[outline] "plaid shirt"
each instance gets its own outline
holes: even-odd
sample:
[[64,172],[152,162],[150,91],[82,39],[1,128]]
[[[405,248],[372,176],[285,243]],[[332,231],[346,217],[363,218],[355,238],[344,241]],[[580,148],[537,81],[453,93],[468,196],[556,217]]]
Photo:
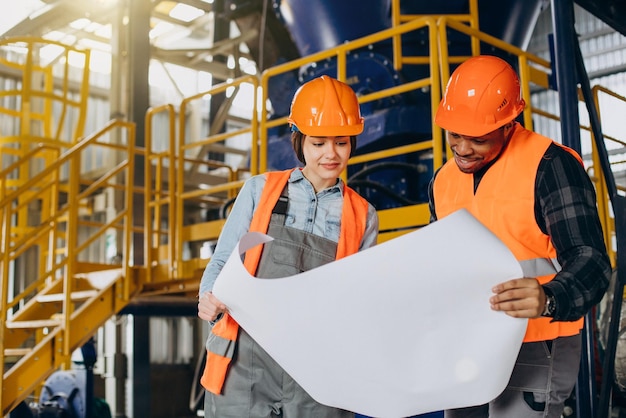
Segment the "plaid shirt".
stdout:
[[[597,211],[594,187],[588,175],[578,161],[568,151],[553,143],[547,150],[538,167],[535,188],[535,219],[540,229],[546,234],[550,236],[557,253],[557,257],[562,269],[544,288],[556,298],[555,320],[566,321],[576,320],[583,316],[596,304],[601,300],[608,286],[611,273],[611,267],[604,242],[602,230]],[[431,181],[429,188],[429,205],[432,222],[436,220],[435,206]],[[489,169],[490,165],[474,174],[474,188],[476,189],[485,172]]]

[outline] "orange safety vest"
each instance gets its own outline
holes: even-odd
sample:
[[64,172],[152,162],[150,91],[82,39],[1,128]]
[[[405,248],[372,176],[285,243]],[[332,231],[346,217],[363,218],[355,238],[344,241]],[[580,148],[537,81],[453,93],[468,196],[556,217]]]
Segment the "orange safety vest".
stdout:
[[[200,381],[202,385],[206,390],[215,394],[220,394],[225,380],[229,365],[233,356],[239,328],[238,323],[226,312],[221,319],[214,325],[211,331],[219,341],[215,351],[207,351],[207,358],[204,371]],[[359,250],[366,226],[369,203],[352,189],[346,186],[344,190],[344,195],[339,240],[337,247],[336,260],[355,253]],[[279,198],[293,170],[294,169],[282,171],[265,173],[266,181],[256,210],[251,221],[249,231],[266,233],[269,225],[272,210]],[[244,262],[244,266],[250,274],[255,275],[262,251],[263,246],[259,245],[247,251]]]
[[[535,204],[535,182],[538,166],[546,150],[555,141],[528,130],[517,124],[515,130],[505,151],[484,175],[475,194],[473,174],[467,174],[460,171],[454,160],[450,160],[443,166],[436,176],[433,187],[436,215],[440,219],[461,208],[465,208],[505,243],[520,263],[525,277],[536,277],[542,285],[551,280],[555,275],[556,251],[548,235],[544,234],[536,223],[534,208]],[[529,319],[524,342],[552,340],[560,336],[570,336],[578,334],[583,324],[583,319],[571,322],[552,321],[550,317]],[[580,156],[573,150],[563,147],[571,153],[582,163]]]

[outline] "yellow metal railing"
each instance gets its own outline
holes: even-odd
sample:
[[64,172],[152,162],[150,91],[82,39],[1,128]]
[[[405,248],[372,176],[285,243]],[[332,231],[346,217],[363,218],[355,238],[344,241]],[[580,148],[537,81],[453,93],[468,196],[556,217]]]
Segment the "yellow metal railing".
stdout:
[[[206,260],[184,260],[183,250],[190,242],[216,240],[223,224],[223,219],[192,225],[185,225],[185,208],[194,203],[211,207],[219,207],[235,197],[247,176],[259,173],[258,128],[258,78],[254,76],[244,76],[235,80],[217,85],[208,90],[183,99],[177,110],[171,105],[160,106],[149,110],[146,117],[146,164],[145,225],[147,265],[151,266],[146,273],[146,284],[155,284],[160,281],[165,282],[169,279],[191,279],[197,283],[197,272],[204,267]],[[245,99],[251,108],[247,120],[249,124],[239,129],[221,130],[203,135],[194,132],[188,121],[189,115],[200,105],[217,95],[225,95],[229,104],[236,100],[238,94],[244,95],[249,94]],[[206,154],[213,148],[218,148],[218,152],[249,156],[249,169],[236,169],[226,163],[206,159]],[[155,150],[152,138],[155,133],[155,125],[159,116],[167,119],[168,133],[168,148],[162,151]],[[248,150],[244,151],[223,145],[227,140],[245,136]],[[215,176],[202,184],[202,175]],[[167,229],[162,226],[161,220],[167,214]]]
[[[174,106],[169,104],[149,109],[146,115],[145,156],[146,160],[144,175],[146,188],[144,210],[145,229],[144,250],[146,262],[146,283],[153,282],[153,267],[157,267],[160,260],[165,260],[166,266],[166,272],[173,272],[177,245],[175,238],[176,223],[164,230],[160,221],[165,214],[171,220],[176,219],[176,205],[174,201],[174,195],[170,192],[176,181],[176,171],[172,168],[176,167],[176,118]],[[154,133],[153,120],[157,115],[166,113],[167,127],[167,149],[158,153],[153,148],[152,140]],[[164,241],[168,244],[165,248],[167,252],[163,258],[158,255]],[[166,180],[169,188],[164,188]]]
[[[316,53],[269,69],[263,72],[261,79],[262,103],[268,103],[269,80],[273,77],[298,69],[305,65],[329,59],[337,59],[337,72],[335,76],[338,80],[347,82],[347,56],[353,51],[388,40],[393,40],[396,36],[408,34],[424,28],[428,29],[429,43],[428,55],[423,56],[427,59],[422,64],[428,66],[430,75],[425,78],[407,82],[390,88],[365,94],[359,97],[359,103],[365,103],[400,94],[422,89],[430,92],[431,109],[435,110],[440,100],[441,85],[439,77],[438,62],[437,31],[436,21],[430,17],[424,17],[409,22],[341,45],[332,49]],[[432,140],[395,149],[391,149],[369,155],[360,155],[349,160],[350,165],[408,153],[432,149],[434,154],[435,165],[440,166],[443,161],[443,142],[440,130],[436,130],[433,122],[433,130],[434,134]],[[269,129],[287,124],[287,117],[268,120],[269,108],[261,112],[260,131],[260,172],[266,171],[267,151],[267,133]],[[394,63],[394,67],[401,64]]]
[[[477,31],[479,30],[478,0],[468,0],[468,13],[446,14],[445,19],[468,23],[469,27]],[[393,47],[394,67],[397,71],[402,69],[403,64],[413,64],[424,63],[423,58],[404,57],[402,53],[402,40],[400,34],[393,36]],[[404,23],[417,19],[426,17],[427,15],[402,14],[401,9],[402,0],[392,0],[391,7],[392,27],[396,27]],[[470,47],[473,56],[479,54],[479,39],[474,37],[470,39]],[[465,57],[454,57],[453,62],[458,63],[465,59]],[[431,17],[435,19],[439,19],[443,17],[442,15],[432,15]],[[428,60],[428,57],[424,58]]]
[[[9,171],[1,178],[7,191],[19,187],[44,167],[49,166],[59,157],[61,148],[71,146],[83,135],[89,86],[89,70],[90,52],[57,42],[35,37],[0,38],[0,68],[12,77],[5,81],[0,96],[0,115],[4,132],[0,132],[0,171],[18,160],[27,161],[20,164],[18,169]],[[25,237],[33,229],[29,222],[29,208],[23,203],[33,198],[33,190],[23,188],[23,193],[15,197],[20,208],[10,234]],[[55,203],[56,195],[38,193],[36,197],[42,202],[42,218],[50,215],[44,212]],[[75,68],[75,64],[82,65],[82,71]],[[38,149],[36,155],[31,154],[33,149]],[[71,93],[71,89],[80,93]]]
[[[599,154],[597,148],[596,142],[591,129],[586,127],[589,131],[592,139],[592,164],[589,168],[591,178],[594,183],[596,190],[599,211],[602,225],[605,232],[605,242],[613,265],[616,265],[617,249],[617,245],[615,235],[615,223],[614,214],[608,197],[609,193],[601,166]],[[626,110],[626,97],[620,95],[601,86],[597,85],[592,88],[595,104],[600,119],[602,116],[602,111],[604,108],[601,104],[601,97],[611,100],[610,105],[605,105],[614,108],[618,108]],[[606,130],[603,130],[604,139],[602,138],[608,152],[615,149],[621,150],[622,155],[626,154],[626,137],[618,138],[608,134]],[[610,165],[613,167],[621,166],[620,172],[626,171],[626,161],[622,160],[610,161]],[[626,190],[626,185],[616,182],[617,192],[623,194]]]
[[[15,73],[20,82],[15,84],[14,88],[6,87],[0,92],[0,98],[14,99],[11,108],[0,107],[0,113],[14,119],[18,124],[24,145],[28,144],[28,138],[37,141],[74,142],[83,135],[89,87],[89,73],[90,51],[76,48],[62,43],[46,39],[33,37],[14,37],[0,39],[0,50],[18,50],[24,54],[12,60],[18,54],[8,54],[0,57],[0,65]],[[13,142],[11,134],[3,133],[0,143]],[[73,99],[71,91],[78,90],[78,99]],[[82,68],[81,73],[76,73],[78,68]]]
[[[490,47],[490,49],[509,54],[517,59],[518,69],[523,97],[531,98],[531,88],[533,84],[545,89],[549,88],[548,81],[552,71],[550,62],[478,30],[446,16],[438,19],[441,57],[442,85],[446,85],[450,75],[450,64],[458,62],[459,57],[449,57],[447,46],[448,31],[452,30],[464,34],[469,38]],[[605,242],[613,263],[616,256],[615,229],[613,216],[610,206],[608,193],[602,171],[599,164],[599,157],[595,143],[593,141],[591,158],[592,162],[587,168],[596,188],[598,207],[605,237]],[[559,116],[549,111],[535,107],[529,99],[523,114],[524,126],[533,130],[533,117],[542,117],[556,122],[560,120]],[[602,115],[598,96],[601,92],[623,103],[625,98],[600,86],[596,86],[591,89],[594,92],[598,114]],[[605,134],[604,140],[622,148],[626,147],[626,142]],[[590,127],[580,124],[581,132],[591,132]],[[615,161],[614,165],[620,163]],[[468,57],[460,57],[464,59]]]
[[[407,35],[425,29],[428,35],[428,48],[426,54],[420,57],[408,57],[395,54],[393,63],[394,69],[408,64],[425,66],[428,70],[428,77],[404,82],[392,87],[359,95],[359,103],[363,104],[417,90],[428,92],[431,112],[435,112],[441,97],[441,89],[436,19],[429,17],[421,17],[383,31],[341,45],[332,49],[316,53],[269,69],[263,72],[261,79],[262,104],[268,103],[268,91],[271,78],[296,70],[308,64],[330,59],[336,60],[337,64],[336,78],[349,84],[347,77],[347,57],[354,51]],[[433,134],[431,139],[411,144],[393,147],[352,157],[347,164],[350,166],[423,151],[432,151],[435,169],[440,167],[444,162],[443,151],[444,147],[442,133],[432,122],[431,126]],[[268,130],[288,123],[286,117],[269,120],[269,109],[264,109],[260,117],[260,173],[267,169]],[[411,210],[405,209],[406,216],[385,216],[391,222],[384,222],[380,225],[387,225],[391,231],[403,226],[413,227],[426,224],[428,220],[421,204]],[[395,235],[380,235],[380,242]],[[346,180],[347,172],[342,176]]]
[[[133,187],[124,187],[133,184],[135,124],[113,120],[101,131],[78,142],[64,151],[59,150],[59,158],[17,187],[0,181],[0,224],[3,238],[0,242],[0,273],[3,278],[16,277],[15,266],[21,260],[30,260],[33,254],[39,254],[39,275],[32,278],[22,290],[11,294],[8,286],[9,280],[2,279],[2,296],[0,300],[0,358],[6,366],[6,353],[20,353],[21,359],[5,372],[0,387],[3,415],[57,367],[68,365],[72,351],[80,346],[104,321],[129,301],[132,292],[129,256],[133,229]],[[77,293],[86,289],[76,284],[77,277],[94,269],[114,269],[121,270],[120,278],[129,278],[114,288],[116,302],[109,306],[98,304],[92,314],[81,316],[79,312],[90,309],[84,292],[77,301]],[[81,212],[81,204],[90,200],[103,189],[121,186],[124,191],[117,213],[108,222],[98,222]],[[85,183],[81,160],[87,150],[95,147],[121,152],[126,158],[100,176]],[[112,229],[120,231],[122,246],[122,264],[103,266],[104,261],[89,255],[90,246],[104,241],[106,233]],[[28,225],[29,233],[21,234],[12,233],[17,219],[23,208],[43,203],[42,196],[57,196],[42,213],[47,215],[34,224]],[[43,145],[34,149],[23,159],[0,171],[0,179],[10,178],[34,157],[49,150],[50,145]],[[111,143],[110,139],[114,134],[125,139],[122,145]],[[83,326],[74,326],[79,321]]]

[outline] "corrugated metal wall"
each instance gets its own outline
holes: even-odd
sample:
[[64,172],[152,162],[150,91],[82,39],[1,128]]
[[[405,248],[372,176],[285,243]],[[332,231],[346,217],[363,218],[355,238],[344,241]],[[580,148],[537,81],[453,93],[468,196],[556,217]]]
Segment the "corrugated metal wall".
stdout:
[[[585,66],[592,86],[599,85],[622,96],[626,96],[626,38],[576,4],[575,9],[575,24],[579,39],[581,51],[585,60]],[[603,134],[624,139],[623,121],[626,114],[626,104],[600,95],[600,103],[602,130]],[[550,61],[549,36],[552,31],[552,19],[550,7],[541,13],[534,30],[528,50],[533,53]],[[559,114],[558,94],[554,91],[535,91],[531,99],[532,105],[553,114]],[[545,118],[537,117],[534,121],[535,130],[555,140],[560,141],[561,135],[560,122]],[[587,160],[591,151],[591,138],[588,131],[583,130],[581,134],[581,147],[584,158]],[[619,144],[608,142],[607,148],[615,153],[610,157],[613,162],[626,160]],[[582,102],[579,108],[581,124],[589,127],[589,117],[585,106]],[[624,177],[621,166],[616,166],[616,181]]]

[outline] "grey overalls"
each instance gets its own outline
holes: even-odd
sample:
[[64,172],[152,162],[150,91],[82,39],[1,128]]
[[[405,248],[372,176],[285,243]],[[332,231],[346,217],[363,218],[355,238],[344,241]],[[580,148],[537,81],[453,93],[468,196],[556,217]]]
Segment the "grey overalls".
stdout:
[[[240,327],[235,353],[226,378],[221,397],[205,391],[205,416],[219,418],[256,418],[269,417],[302,418],[312,417],[321,418],[343,418],[354,417],[354,413],[322,405],[311,398],[244,330]],[[267,234],[275,239],[265,245],[259,263],[256,276],[260,278],[280,278],[304,272],[335,260],[337,245],[334,241],[296,229],[285,226],[286,213],[288,202],[286,185],[283,193],[273,209]]]

